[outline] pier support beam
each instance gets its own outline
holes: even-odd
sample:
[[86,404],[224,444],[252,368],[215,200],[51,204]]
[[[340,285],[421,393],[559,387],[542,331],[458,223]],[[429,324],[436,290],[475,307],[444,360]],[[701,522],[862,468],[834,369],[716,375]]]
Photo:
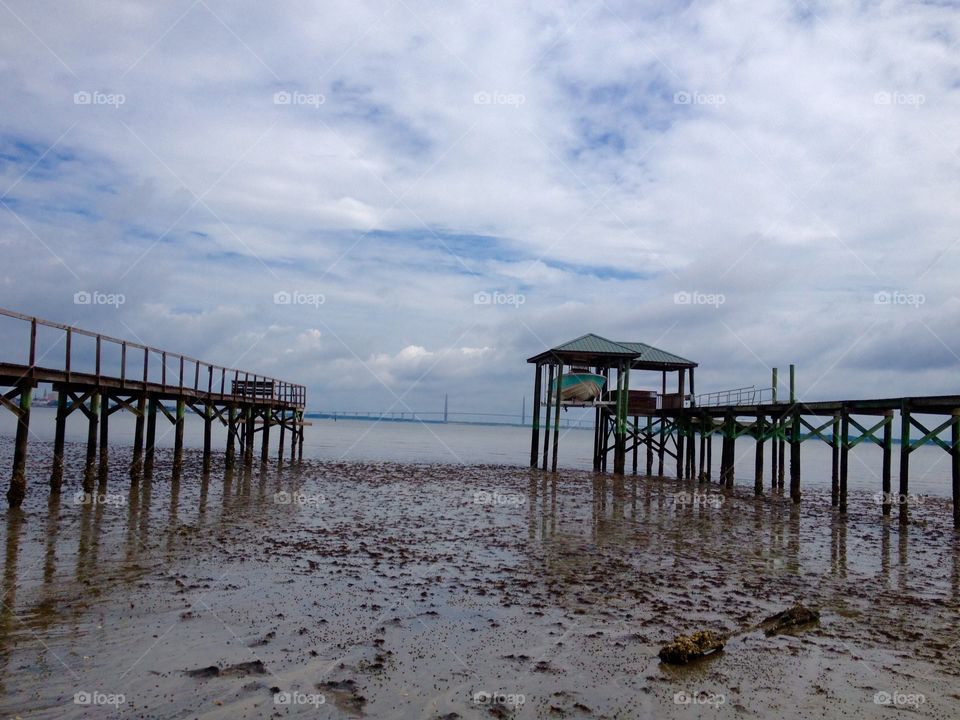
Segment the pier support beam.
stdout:
[[[255,414],[253,406],[247,405],[244,409],[244,435],[243,454],[244,464],[248,466],[252,465],[253,455],[253,445],[255,434]],[[292,455],[290,460],[294,459]]]
[[907,525],[909,521],[908,495],[909,491],[909,455],[911,451],[910,432],[911,427],[909,407],[904,402],[901,407],[901,438],[899,480],[899,495],[898,499],[899,511],[898,521],[900,525]]
[[54,450],[50,480],[50,491],[52,495],[60,495],[63,477],[64,464],[65,430],[68,413],[68,399],[67,392],[62,389],[58,392],[57,411],[55,426]]
[[892,467],[892,437],[893,415],[893,411],[888,411],[885,415],[886,422],[883,429],[882,462],[882,516],[889,516],[891,513],[891,497],[892,487],[891,483]]
[[287,421],[287,411],[283,409],[278,411],[279,427],[278,465],[281,464],[284,458],[285,438],[285,434]]
[[841,430],[841,414],[834,414],[831,433],[831,503],[832,507],[837,507],[840,501],[839,498],[840,494],[839,490],[840,466]]
[[793,503],[798,504],[801,502],[801,492],[800,488],[801,472],[801,426],[799,409],[795,409],[792,414],[791,429],[790,486],[790,495]]
[[15,439],[13,466],[10,484],[7,494],[8,503],[10,508],[20,508],[26,493],[26,465],[32,397],[32,382],[24,382],[19,389],[19,400],[17,410],[17,427]]
[[92,493],[94,489],[93,481],[95,464],[97,457],[98,425],[100,410],[100,392],[95,392],[90,395],[89,407],[87,412],[88,424],[87,446],[83,482],[83,489],[85,493]]
[[548,458],[550,435],[551,415],[553,398],[554,378],[554,366],[551,362],[548,369],[547,400],[545,418],[545,428],[542,453],[542,470],[546,471],[548,467]]
[[956,409],[952,414],[951,433],[951,452],[952,484],[953,514],[954,528],[960,530],[960,409]]
[[[530,468],[537,468],[540,427],[541,397],[542,387],[542,365],[538,362],[535,367],[535,379],[533,397],[530,460]],[[595,441],[594,450],[594,469],[597,470],[596,445]],[[281,423],[281,445],[282,443],[283,430]]]
[[173,468],[172,472],[174,480],[179,480],[182,472],[183,446],[185,418],[185,400],[181,397],[177,399],[174,429],[174,449]]
[[705,471],[707,432],[707,425],[708,421],[712,423],[707,416],[702,416],[700,419],[700,453],[698,477],[698,482],[703,482],[706,480]]
[[206,476],[210,472],[212,449],[212,428],[214,417],[214,409],[210,402],[204,404],[204,439],[202,463],[202,474]]
[[261,443],[261,464],[266,465],[269,458],[269,444],[270,428],[273,418],[273,410],[269,407],[263,407],[263,421]]
[[[777,476],[779,464],[779,440],[780,428],[778,419],[775,415],[771,417],[771,469],[771,491],[777,490]],[[776,369],[774,369],[774,388],[776,385]],[[774,402],[776,402],[776,395],[774,389]]]
[[849,436],[849,411],[845,406],[841,412],[841,424],[840,441],[841,445],[840,456],[839,497],[839,510],[841,514],[847,514],[848,488],[849,454],[850,447]]
[[144,478],[148,480],[152,478],[153,472],[155,452],[156,429],[157,419],[157,400],[151,397],[147,404],[146,433],[146,441],[144,461]]
[[143,471],[143,451],[146,403],[146,395],[141,395],[137,401],[134,436],[133,455],[129,471],[132,480],[138,479]]
[[226,468],[232,468],[234,464],[235,459],[237,432],[237,409],[232,403],[228,408],[228,429],[225,462]]
[[653,466],[653,416],[649,414],[646,418],[646,477],[652,476]]
[[110,400],[109,395],[103,394],[101,400],[99,438],[99,453],[98,476],[102,482],[107,476],[109,460],[109,430]]
[[[559,434],[559,425],[562,396],[561,392],[563,375],[563,364],[558,364],[556,385],[557,389],[555,400],[555,409],[553,433],[552,463],[550,472],[557,473]],[[619,472],[622,474],[622,465]]]
[[735,448],[736,422],[734,416],[728,412],[725,418],[724,423],[721,463],[721,471],[720,484],[730,488],[734,487],[735,471]]
[[763,474],[765,430],[765,419],[762,413],[757,414],[754,434],[756,439],[755,472],[754,493],[758,496],[763,495]]

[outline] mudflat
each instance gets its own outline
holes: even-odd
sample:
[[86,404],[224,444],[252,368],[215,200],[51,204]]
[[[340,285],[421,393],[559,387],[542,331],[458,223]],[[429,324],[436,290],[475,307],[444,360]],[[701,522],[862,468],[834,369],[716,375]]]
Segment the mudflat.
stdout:
[[[160,450],[153,479],[131,483],[123,463],[112,465],[93,496],[78,495],[79,477],[69,477],[58,501],[49,502],[43,466],[30,465],[30,489],[22,511],[8,513],[3,527],[2,606],[0,610],[0,708],[7,717],[259,718],[263,717],[488,718],[889,717],[898,710],[936,718],[960,714],[960,541],[951,526],[949,501],[926,498],[915,506],[909,527],[882,520],[873,495],[853,492],[846,520],[818,496],[796,506],[778,494],[755,498],[751,489],[630,476],[619,478],[572,470],[553,475],[519,467],[310,461],[228,471],[220,464],[201,476],[199,455],[187,451],[182,479],[170,482],[170,452]],[[675,637],[705,630],[726,635],[724,648],[682,666],[663,664],[657,652]],[[819,612],[819,621],[768,635],[759,624],[798,602]],[[69,445],[67,467],[82,467],[82,446]],[[10,447],[0,443],[0,462],[9,459]],[[50,458],[40,443],[34,457]]]

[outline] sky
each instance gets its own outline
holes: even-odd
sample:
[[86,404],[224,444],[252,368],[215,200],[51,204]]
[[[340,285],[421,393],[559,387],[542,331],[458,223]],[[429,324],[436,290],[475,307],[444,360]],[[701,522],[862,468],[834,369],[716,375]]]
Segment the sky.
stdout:
[[[770,368],[796,363],[798,396],[806,400],[957,393],[960,361],[960,14],[950,2],[497,2],[227,2],[204,0],[51,3],[0,0],[0,306],[307,385],[309,409],[439,411],[448,393],[451,411],[518,413],[533,391],[531,355],[586,333],[649,343],[698,362],[697,391],[770,384]],[[0,319],[5,355],[20,346],[24,328]],[[59,358],[63,340],[44,335],[42,352]],[[633,375],[631,386],[656,388],[659,378]]]

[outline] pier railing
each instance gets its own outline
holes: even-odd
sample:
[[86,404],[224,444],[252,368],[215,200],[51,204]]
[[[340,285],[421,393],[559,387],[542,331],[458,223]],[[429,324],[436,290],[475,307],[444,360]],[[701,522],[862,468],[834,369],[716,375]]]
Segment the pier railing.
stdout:
[[773,388],[758,388],[754,386],[744,387],[719,391],[697,395],[695,399],[695,406],[700,407],[723,406],[754,405],[773,400]]
[[[57,373],[70,383],[75,375],[93,376],[96,381],[109,380],[119,384],[120,389],[145,390],[150,387],[172,395],[188,390],[199,396],[217,396],[241,400],[271,400],[303,407],[306,395],[305,386],[246,371],[210,363],[188,356],[72,326],[49,321],[0,308],[0,316],[14,320],[14,337],[21,332],[29,334],[29,343],[9,343],[8,348],[27,347],[27,354],[18,365],[39,381],[45,381],[44,374]],[[63,352],[53,352],[62,341]]]

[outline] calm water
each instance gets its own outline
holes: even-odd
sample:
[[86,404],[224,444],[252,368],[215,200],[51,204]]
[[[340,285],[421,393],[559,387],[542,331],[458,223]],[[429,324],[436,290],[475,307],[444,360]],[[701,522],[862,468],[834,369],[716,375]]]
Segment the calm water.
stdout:
[[[316,419],[305,431],[304,458],[323,460],[348,460],[485,465],[493,464],[526,466],[529,458],[530,429],[521,427],[448,424],[429,424]],[[910,492],[948,498],[951,492],[949,455],[938,447],[917,448],[911,455]],[[802,444],[802,486],[808,494],[830,492],[831,449],[823,442],[810,440]],[[878,446],[863,444],[851,450],[849,479],[850,489],[878,492],[881,488],[881,450]],[[564,429],[561,433],[559,463],[564,469],[591,469],[592,430]],[[736,483],[752,486],[754,470],[754,443],[743,437],[737,444]],[[111,417],[111,443],[117,445],[119,452],[127,452],[132,444],[134,424],[132,415],[124,412]],[[34,440],[53,441],[55,408],[35,408],[30,431]],[[202,419],[188,414],[185,431],[186,448],[202,448]],[[86,442],[86,423],[80,414],[69,419],[68,441]],[[173,447],[173,431],[161,417],[158,423],[158,447]],[[12,436],[16,425],[10,412],[0,413],[0,435]],[[215,425],[214,447],[222,450],[227,442],[223,428]],[[714,449],[714,475],[718,473],[720,444],[717,439]],[[893,488],[897,489],[897,456],[900,448],[895,445]],[[769,480],[770,452],[768,443],[766,450],[767,484]],[[275,451],[279,431],[274,427],[271,440]],[[645,455],[642,449],[638,465],[642,471],[645,466]],[[676,466],[668,460],[665,471],[669,474]],[[47,464],[48,457],[34,458]]]

